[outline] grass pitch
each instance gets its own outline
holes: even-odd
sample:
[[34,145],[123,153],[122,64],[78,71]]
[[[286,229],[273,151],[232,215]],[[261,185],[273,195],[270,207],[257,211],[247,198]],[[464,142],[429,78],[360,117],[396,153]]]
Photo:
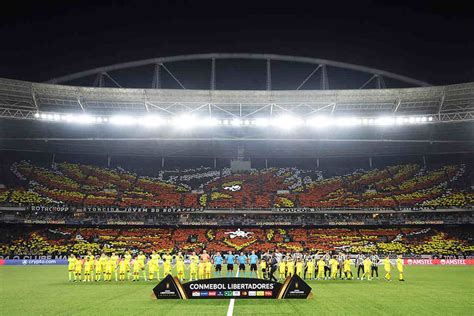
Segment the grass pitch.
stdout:
[[[474,315],[474,267],[464,266],[405,266],[405,282],[398,282],[396,270],[392,275],[395,279],[390,283],[383,280],[363,281],[354,280],[350,281],[307,281],[313,289],[314,298],[306,300],[268,300],[236,299],[233,315],[341,315]],[[230,299],[175,300],[151,300],[151,294],[156,282],[114,282],[72,283],[67,281],[67,266],[0,266],[0,315],[56,315],[75,314],[88,315],[174,315],[226,315]]]

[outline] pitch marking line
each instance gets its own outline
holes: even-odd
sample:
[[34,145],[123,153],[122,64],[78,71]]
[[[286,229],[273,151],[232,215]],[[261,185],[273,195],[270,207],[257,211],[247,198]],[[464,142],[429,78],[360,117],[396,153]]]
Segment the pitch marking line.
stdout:
[[[229,306],[227,312],[227,316],[233,316],[233,312],[235,303],[235,299],[233,297],[231,300],[230,298]],[[240,271],[238,270],[236,274],[236,277],[238,277]]]

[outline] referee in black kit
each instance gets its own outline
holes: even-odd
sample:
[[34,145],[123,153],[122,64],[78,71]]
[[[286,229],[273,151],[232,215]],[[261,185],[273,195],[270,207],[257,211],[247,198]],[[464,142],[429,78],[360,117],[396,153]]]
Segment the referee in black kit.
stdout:
[[274,274],[276,271],[278,267],[278,261],[275,255],[273,253],[272,255],[269,263],[270,267],[270,272],[269,270],[268,274],[270,281],[278,282],[276,281],[278,281]]
[[355,265],[357,268],[357,279],[360,279],[360,273],[362,270],[362,276],[364,272],[364,267],[363,262],[364,258],[362,254],[358,254],[355,261]]

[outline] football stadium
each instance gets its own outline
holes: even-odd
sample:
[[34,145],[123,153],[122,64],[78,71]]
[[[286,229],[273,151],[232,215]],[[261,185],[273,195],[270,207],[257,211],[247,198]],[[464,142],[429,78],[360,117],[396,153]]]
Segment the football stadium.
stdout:
[[[5,315],[40,314],[270,315],[380,315],[472,315],[474,303],[474,82],[440,86],[380,69],[323,59],[271,54],[211,53],[153,58],[91,69],[41,82],[0,79],[0,307]],[[188,69],[198,69],[206,80],[186,77]],[[245,73],[246,68],[259,69],[261,76]],[[293,83],[285,77],[300,78]]]

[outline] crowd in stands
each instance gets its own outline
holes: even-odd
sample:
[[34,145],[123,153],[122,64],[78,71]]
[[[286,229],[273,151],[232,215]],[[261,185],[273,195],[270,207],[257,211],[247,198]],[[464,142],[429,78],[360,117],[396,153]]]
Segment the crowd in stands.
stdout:
[[10,170],[23,185],[0,189],[0,205],[41,205],[64,204],[77,206],[164,207],[223,209],[311,208],[320,209],[394,209],[447,208],[451,207],[468,208],[474,206],[474,192],[466,180],[469,176],[466,165],[448,165],[432,168],[428,168],[415,164],[406,164],[390,166],[381,169],[357,170],[341,175],[326,174],[319,170],[303,170],[296,168],[271,168],[258,170],[254,169],[245,173],[233,173],[227,168],[216,170],[204,167],[195,169],[160,171],[146,176],[127,171],[123,168],[108,169],[95,166],[62,162],[49,167],[39,166],[25,160],[11,165]]
[[11,226],[2,227],[0,235],[0,257],[12,256],[63,255],[73,253],[82,255],[89,251],[98,254],[102,252],[122,254],[126,251],[142,251],[149,254],[153,251],[166,252],[178,249],[182,251],[200,251],[205,248],[208,252],[222,251],[263,251],[297,252],[306,251],[326,253],[327,251],[340,250],[350,253],[374,253],[385,254],[394,253],[414,256],[426,254],[439,256],[464,255],[471,256],[474,252],[474,236],[470,227],[411,228],[407,227],[383,228],[242,228],[245,236],[235,235],[235,228],[133,228],[120,229],[113,228],[75,228],[60,226],[46,228],[9,225]]

